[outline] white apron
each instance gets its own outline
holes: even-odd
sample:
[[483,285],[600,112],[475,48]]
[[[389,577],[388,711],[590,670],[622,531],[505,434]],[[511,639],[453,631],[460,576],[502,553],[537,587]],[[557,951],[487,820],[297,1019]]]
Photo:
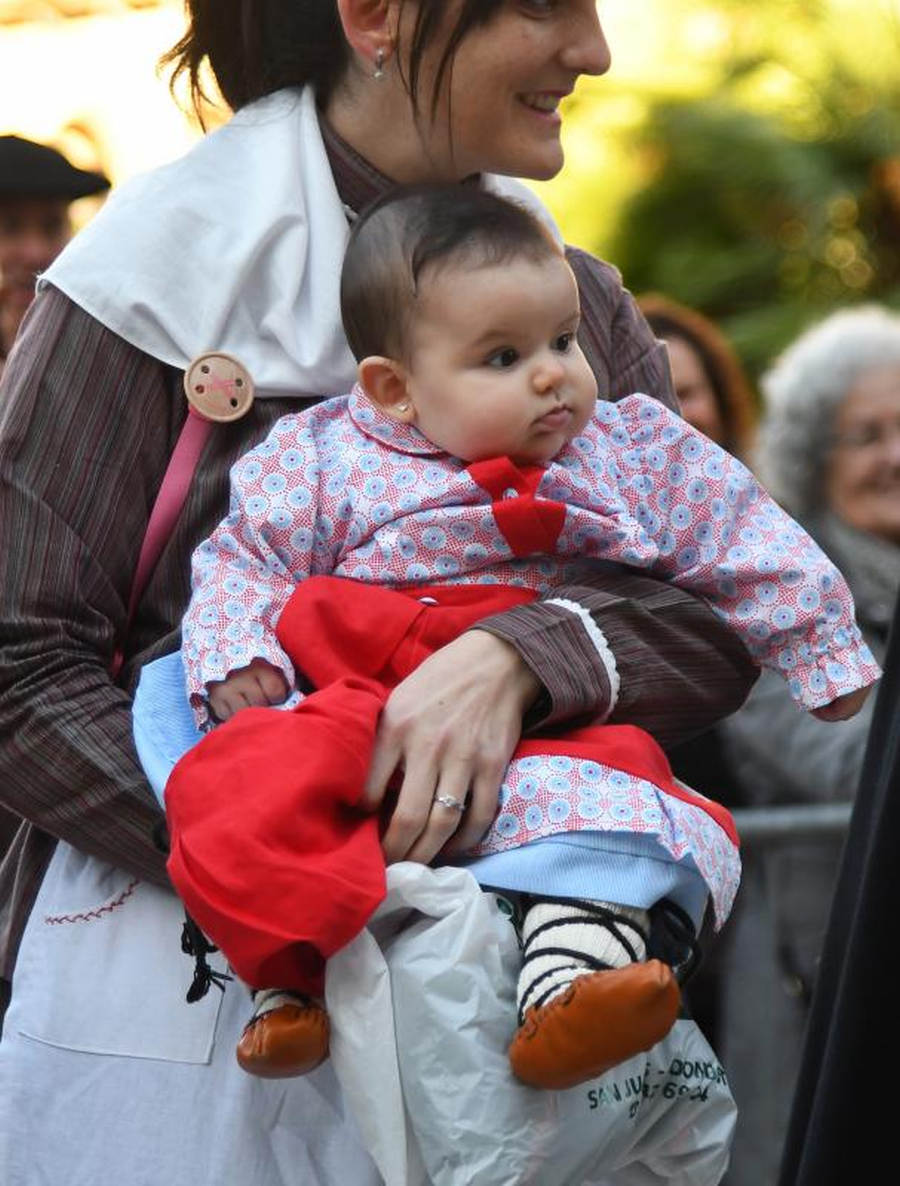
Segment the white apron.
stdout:
[[377,1186],[382,1181],[346,1111],[330,1062],[304,1079],[270,1083],[244,1074],[235,1062],[234,1047],[251,1008],[248,993],[238,982],[229,983],[223,996],[215,987],[196,1005],[184,1002],[194,962],[179,950],[183,908],[174,896],[60,843],[51,861],[21,945],[0,1050],[0,1183],[9,1186]]

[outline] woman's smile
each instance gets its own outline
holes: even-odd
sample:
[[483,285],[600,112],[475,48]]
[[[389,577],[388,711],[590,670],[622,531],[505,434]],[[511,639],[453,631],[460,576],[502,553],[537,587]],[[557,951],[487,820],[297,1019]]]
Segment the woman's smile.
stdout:
[[561,101],[570,92],[556,91],[545,91],[543,92],[533,92],[522,94],[520,98],[522,103],[531,110],[548,117],[554,117],[556,122],[561,122],[561,117],[558,109]]

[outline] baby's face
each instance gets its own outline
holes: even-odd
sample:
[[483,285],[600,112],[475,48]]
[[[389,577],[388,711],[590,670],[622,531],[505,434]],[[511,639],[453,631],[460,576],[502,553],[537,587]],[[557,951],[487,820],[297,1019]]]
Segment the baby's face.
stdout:
[[597,384],[575,337],[580,317],[578,289],[573,273],[561,255],[540,260],[516,259],[499,265],[446,267],[424,278],[411,335],[407,390],[418,429],[438,447],[469,462],[504,455],[524,463],[545,463],[582,430],[592,415],[597,395]]

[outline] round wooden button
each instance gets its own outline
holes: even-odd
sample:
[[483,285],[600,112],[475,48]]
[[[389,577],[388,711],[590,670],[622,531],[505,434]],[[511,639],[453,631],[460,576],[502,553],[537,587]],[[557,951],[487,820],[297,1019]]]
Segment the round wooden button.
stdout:
[[184,375],[184,388],[188,401],[197,413],[205,419],[216,422],[230,422],[241,418],[251,407],[254,396],[253,382],[246,368],[234,357],[223,352],[209,352],[197,356],[189,365]]

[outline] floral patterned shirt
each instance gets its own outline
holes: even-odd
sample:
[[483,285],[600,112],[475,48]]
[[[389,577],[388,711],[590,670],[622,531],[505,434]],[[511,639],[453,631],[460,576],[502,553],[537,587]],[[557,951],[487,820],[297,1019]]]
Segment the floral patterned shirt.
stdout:
[[234,466],[229,515],[193,555],[193,596],[184,622],[183,645],[190,695],[202,722],[206,685],[260,657],[280,668],[293,683],[294,669],[275,638],[274,626],[296,583],[314,573],[397,587],[439,583],[509,583],[545,594],[599,560],[647,570],[705,598],[739,635],[758,663],[781,671],[798,703],[811,709],[875,680],[880,672],[856,625],[852,599],[841,574],[801,527],[778,507],[743,465],[655,400],[637,393],[614,403],[600,402],[590,424],[546,466],[520,466],[506,458],[468,464],[439,450],[413,427],[390,420],[357,390],[279,420],[267,438]]

